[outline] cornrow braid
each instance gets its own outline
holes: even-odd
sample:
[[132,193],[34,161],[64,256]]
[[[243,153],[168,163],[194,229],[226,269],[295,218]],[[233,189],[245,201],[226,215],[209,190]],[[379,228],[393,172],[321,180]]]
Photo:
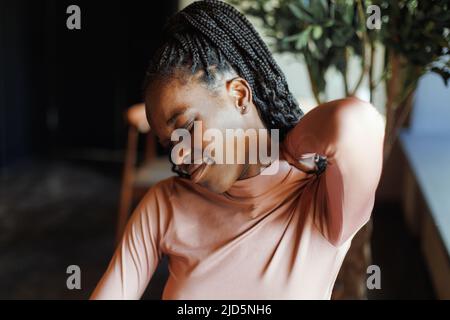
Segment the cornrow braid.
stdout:
[[240,76],[247,80],[251,88],[254,101],[263,122],[268,129],[279,129],[281,140],[287,133],[299,120],[304,114],[289,89],[285,76],[275,61],[267,46],[248,19],[231,5],[218,0],[205,0],[194,2],[170,18],[164,28],[163,41],[151,61],[148,69],[144,86],[146,88],[154,79],[174,76],[177,71],[183,70],[194,74],[201,70],[204,72],[201,80],[213,87],[218,72],[234,71]]

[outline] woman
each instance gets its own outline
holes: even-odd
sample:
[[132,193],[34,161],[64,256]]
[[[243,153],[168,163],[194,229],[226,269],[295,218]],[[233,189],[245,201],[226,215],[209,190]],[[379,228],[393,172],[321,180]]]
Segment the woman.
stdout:
[[[225,163],[204,162],[200,164],[178,163],[175,168],[179,176],[162,181],[150,189],[131,217],[121,242],[106,272],[92,295],[91,299],[140,299],[163,254],[168,256],[170,274],[162,299],[329,299],[337,275],[353,236],[369,219],[374,202],[375,191],[381,174],[384,131],[382,118],[372,106],[354,98],[333,101],[317,107],[304,116],[288,87],[284,76],[268,49],[247,19],[231,6],[219,1],[201,1],[192,4],[174,16],[166,26],[164,41],[149,67],[145,89],[146,113],[150,126],[163,145],[174,148],[178,144],[171,139],[173,131],[184,127],[191,132],[195,122],[201,123],[203,129],[216,129],[223,133],[226,129],[278,129],[281,142],[278,160],[268,164],[248,162],[249,148],[245,149],[246,163]],[[279,168],[270,175],[261,174],[275,166]],[[229,139],[224,148],[229,150]]]

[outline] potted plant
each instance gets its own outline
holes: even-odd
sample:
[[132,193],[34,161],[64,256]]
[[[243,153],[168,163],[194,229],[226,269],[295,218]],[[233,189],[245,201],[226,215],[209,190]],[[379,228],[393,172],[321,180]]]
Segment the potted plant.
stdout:
[[389,156],[394,143],[397,138],[399,129],[404,125],[412,109],[412,98],[420,77],[427,72],[435,72],[441,76],[447,86],[450,75],[450,2],[443,0],[377,0],[372,2],[379,6],[381,10],[383,25],[375,40],[382,42],[386,49],[385,59],[386,115],[385,161]]

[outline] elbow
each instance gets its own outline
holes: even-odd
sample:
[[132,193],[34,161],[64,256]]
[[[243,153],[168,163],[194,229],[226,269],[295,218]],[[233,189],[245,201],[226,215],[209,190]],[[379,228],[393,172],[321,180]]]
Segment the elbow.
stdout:
[[340,100],[337,101],[336,112],[337,121],[347,126],[351,129],[356,126],[363,129],[376,136],[380,137],[384,137],[385,127],[385,122],[383,117],[371,103],[353,97]]
[[343,140],[352,141],[359,138],[364,140],[364,147],[369,147],[381,151],[378,153],[382,154],[383,150],[383,144],[385,136],[385,121],[383,117],[376,109],[373,105],[357,98],[345,98],[347,99],[337,100],[336,106],[335,119],[337,124],[339,135]]

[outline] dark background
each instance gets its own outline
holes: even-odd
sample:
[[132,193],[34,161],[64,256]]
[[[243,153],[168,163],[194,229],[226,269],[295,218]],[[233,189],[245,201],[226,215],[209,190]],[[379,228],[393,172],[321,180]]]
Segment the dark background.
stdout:
[[[167,17],[176,11],[177,1],[75,1],[52,0],[16,1],[0,0],[0,168],[7,170],[10,166],[33,157],[94,157],[113,160],[125,146],[125,125],[122,112],[132,104],[141,101],[141,87],[147,64],[158,42],[162,27]],[[81,30],[67,30],[66,23],[68,16],[66,10],[71,3],[81,7]]]
[[[113,253],[122,170],[127,136],[124,112],[129,106],[142,100],[141,88],[148,62],[157,46],[165,20],[177,10],[177,0],[151,1],[129,1],[0,0],[0,299],[87,299],[107,267]],[[82,290],[68,290],[66,284],[68,265],[78,265],[81,269]],[[67,30],[67,7],[74,4],[81,8],[81,30]],[[167,275],[164,267],[150,284],[146,298],[159,298]]]

